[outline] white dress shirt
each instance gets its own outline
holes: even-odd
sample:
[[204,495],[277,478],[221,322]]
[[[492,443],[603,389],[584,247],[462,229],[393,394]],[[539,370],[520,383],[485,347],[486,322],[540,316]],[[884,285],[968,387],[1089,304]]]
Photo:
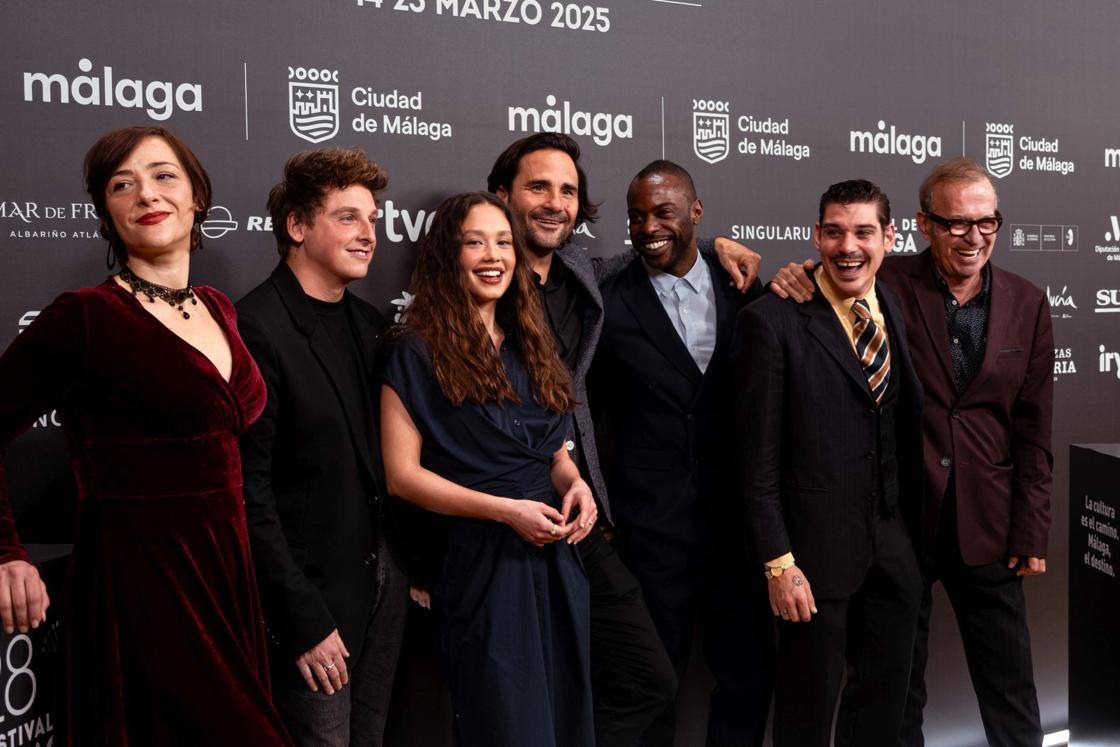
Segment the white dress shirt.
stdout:
[[681,278],[646,266],[653,287],[673,326],[701,371],[705,372],[714,351],[717,333],[717,311],[711,273],[707,263],[698,255],[691,269]]

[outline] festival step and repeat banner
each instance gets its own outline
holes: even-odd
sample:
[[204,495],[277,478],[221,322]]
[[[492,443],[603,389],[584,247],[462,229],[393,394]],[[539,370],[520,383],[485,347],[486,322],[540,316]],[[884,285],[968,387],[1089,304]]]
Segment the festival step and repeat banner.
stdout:
[[[0,5],[0,279],[0,344],[8,344],[61,290],[98,283],[106,274],[97,217],[80,183],[81,158],[98,135],[117,126],[154,123],[174,129],[195,149],[214,181],[214,205],[203,227],[205,247],[192,264],[192,283],[214,285],[236,300],[267,275],[277,260],[265,201],[287,158],[301,149],[358,145],[389,170],[372,271],[355,289],[391,316],[406,304],[415,248],[443,196],[482,187],[495,157],[512,140],[540,130],[563,131],[580,141],[592,198],[602,203],[600,221],[579,226],[575,238],[596,255],[626,248],[625,191],[631,176],[654,158],[670,158],[691,171],[706,209],[700,232],[738,239],[762,254],[764,280],[785,262],[814,257],[811,235],[820,192],[839,179],[872,179],[890,195],[898,231],[895,252],[911,255],[925,248],[914,219],[919,180],[940,159],[966,154],[984,164],[994,179],[1005,219],[994,260],[1047,290],[1055,328],[1055,515],[1047,576],[1027,582],[1043,721],[1048,729],[1065,727],[1067,708],[1068,444],[1120,441],[1120,111],[1115,104],[1120,6],[1101,0],[1068,5],[1012,2],[834,3],[745,0],[279,0],[236,3],[10,0]],[[8,485],[27,541],[65,542],[72,532],[73,492],[56,413],[46,413],[7,451]],[[984,742],[948,606],[941,597],[936,615],[927,734],[931,745]]]

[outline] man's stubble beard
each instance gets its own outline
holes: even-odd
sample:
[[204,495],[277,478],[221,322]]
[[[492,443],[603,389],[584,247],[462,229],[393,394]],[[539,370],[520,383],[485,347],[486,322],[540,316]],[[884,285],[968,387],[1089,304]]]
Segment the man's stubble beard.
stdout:
[[568,232],[557,244],[555,247],[545,247],[535,241],[530,232],[524,231],[524,241],[527,252],[539,258],[543,258],[568,245],[574,234],[574,230]]

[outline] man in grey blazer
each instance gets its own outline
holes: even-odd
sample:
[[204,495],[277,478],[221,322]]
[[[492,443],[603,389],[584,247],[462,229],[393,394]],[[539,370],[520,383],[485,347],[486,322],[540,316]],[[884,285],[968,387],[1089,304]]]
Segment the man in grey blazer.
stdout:
[[[598,284],[628,265],[635,253],[629,251],[606,260],[587,256],[586,249],[571,242],[577,226],[596,220],[599,207],[589,199],[586,177],[579,163],[580,147],[570,136],[556,133],[539,133],[514,142],[498,157],[488,178],[488,189],[508,204],[522,233],[534,272],[539,280],[542,305],[557,342],[558,350],[571,372],[577,405],[567,446],[596,495],[601,513],[599,526],[578,546],[591,588],[591,661],[597,746],[634,745],[650,723],[673,700],[677,687],[676,675],[647,610],[637,580],[623,564],[606,537],[612,522],[610,504],[598,460],[585,381],[603,325],[603,306]],[[749,283],[757,273],[759,256],[739,245],[717,239],[721,261],[739,271],[742,265]]]

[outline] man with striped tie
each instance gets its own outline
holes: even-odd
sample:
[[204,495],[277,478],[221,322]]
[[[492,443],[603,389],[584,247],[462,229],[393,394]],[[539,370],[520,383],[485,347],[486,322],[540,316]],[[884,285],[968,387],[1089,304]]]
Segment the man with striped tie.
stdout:
[[921,499],[920,387],[910,359],[903,317],[895,295],[876,281],[876,273],[895,239],[888,198],[873,184],[861,179],[834,184],[821,196],[814,238],[821,260],[811,276],[819,292],[805,305],[771,295],[742,310],[737,321],[734,351],[737,380],[737,432],[750,556],[766,576],[772,613],[781,619],[774,725],[774,747],[828,747],[837,700],[840,695],[835,744],[865,747],[895,745],[902,720],[922,583],[911,539],[919,528]]
[[[1023,577],[1045,573],[1052,482],[1053,334],[1049,305],[1043,291],[1027,280],[990,262],[1002,222],[995,186],[982,165],[963,157],[945,161],[932,168],[919,187],[918,227],[931,246],[920,254],[892,259],[883,267],[879,278],[898,294],[909,328],[909,342],[923,388],[924,541],[919,547],[925,585],[917,629],[910,687],[900,745],[918,747],[924,744],[922,729],[933,582],[940,581],[952,602],[988,743],[1005,747],[1038,747],[1043,740],[1027,624]],[[773,293],[805,302],[814,295],[809,263],[782,267],[770,285]]]

